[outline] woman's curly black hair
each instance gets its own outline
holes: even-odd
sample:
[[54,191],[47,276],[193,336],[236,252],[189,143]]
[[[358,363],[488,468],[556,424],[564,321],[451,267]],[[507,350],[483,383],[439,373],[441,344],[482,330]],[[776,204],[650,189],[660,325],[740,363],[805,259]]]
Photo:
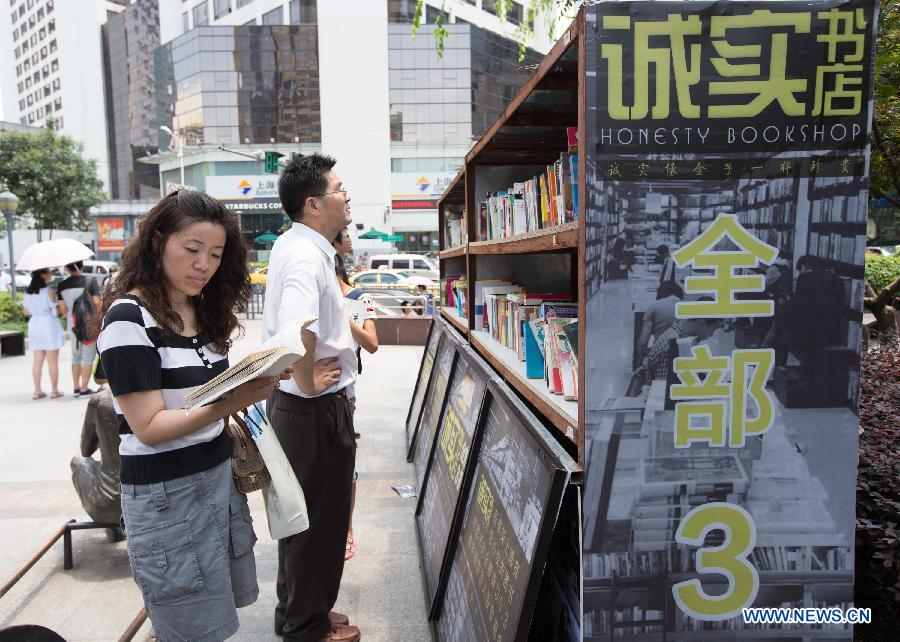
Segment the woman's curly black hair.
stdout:
[[220,265],[199,296],[191,297],[195,309],[197,331],[206,343],[213,345],[217,352],[224,354],[230,347],[232,333],[244,330],[237,320],[237,313],[245,311],[252,289],[249,280],[246,246],[241,233],[238,216],[230,211],[219,201],[200,191],[182,189],[164,197],[140,220],[137,233],[129,242],[123,254],[121,269],[112,281],[109,291],[104,294],[100,312],[95,318],[98,325],[113,302],[130,291],[139,290],[141,302],[161,327],[178,335],[184,330],[181,318],[172,308],[161,262],[163,250],[171,235],[195,223],[210,222],[222,226],[226,233],[226,241]]

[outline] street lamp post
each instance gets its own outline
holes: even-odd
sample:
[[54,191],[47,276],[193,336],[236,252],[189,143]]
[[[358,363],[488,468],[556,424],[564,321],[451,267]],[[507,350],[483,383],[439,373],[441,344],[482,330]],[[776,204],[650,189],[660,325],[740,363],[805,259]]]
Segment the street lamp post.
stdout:
[[184,142],[182,136],[173,132],[172,129],[164,125],[160,126],[160,130],[169,135],[172,141],[174,141],[177,145],[177,150],[180,162],[180,184],[185,186],[184,165]]
[[7,229],[9,252],[9,271],[12,284],[12,299],[14,303],[16,299],[16,292],[14,262],[13,231],[13,217],[18,208],[19,198],[9,190],[0,192],[0,208],[5,216]]

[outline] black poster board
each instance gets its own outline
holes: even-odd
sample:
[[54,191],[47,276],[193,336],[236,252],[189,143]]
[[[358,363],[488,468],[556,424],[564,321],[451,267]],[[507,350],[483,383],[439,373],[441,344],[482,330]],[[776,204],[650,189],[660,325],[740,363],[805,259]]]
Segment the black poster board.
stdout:
[[446,589],[434,628],[437,639],[443,641],[494,640],[505,641],[526,640],[555,523],[559,513],[564,489],[576,465],[534,416],[503,383],[490,381],[481,419],[482,434],[457,547],[449,572]]
[[419,425],[414,436],[411,448],[412,460],[415,470],[416,490],[421,489],[426,473],[430,458],[434,435],[443,411],[448,386],[450,381],[458,347],[458,341],[449,330],[445,330],[438,348],[433,375],[426,395]]
[[410,453],[416,430],[420,418],[426,391],[427,391],[439,342],[443,331],[444,323],[435,317],[430,325],[422,360],[406,421],[407,448]]
[[460,497],[467,497],[474,460],[470,455],[477,450],[476,431],[489,377],[489,368],[469,346],[461,345],[457,352],[457,360],[441,422],[434,436],[430,464],[427,468],[425,477],[419,488],[419,500],[416,519],[423,559],[423,566],[429,607],[432,614],[436,613],[435,606],[439,601],[446,567],[452,559],[462,516]]

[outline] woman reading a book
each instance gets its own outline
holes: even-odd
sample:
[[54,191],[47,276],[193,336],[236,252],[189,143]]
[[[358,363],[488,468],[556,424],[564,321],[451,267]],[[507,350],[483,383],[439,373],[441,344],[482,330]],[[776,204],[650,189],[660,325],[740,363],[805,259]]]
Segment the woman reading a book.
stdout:
[[237,218],[216,200],[199,191],[181,190],[166,196],[140,221],[138,232],[125,249],[120,270],[101,306],[102,323],[98,345],[119,421],[123,515],[132,571],[159,640],[224,639],[238,631],[237,609],[255,602],[258,592],[253,546],[255,539],[246,497],[236,490],[231,471],[232,444],[221,419],[255,402],[265,399],[277,384],[279,377],[260,378],[239,386],[228,395],[187,415],[183,409],[185,395],[227,369],[231,335],[240,328],[235,312],[245,309],[250,293],[246,254]]

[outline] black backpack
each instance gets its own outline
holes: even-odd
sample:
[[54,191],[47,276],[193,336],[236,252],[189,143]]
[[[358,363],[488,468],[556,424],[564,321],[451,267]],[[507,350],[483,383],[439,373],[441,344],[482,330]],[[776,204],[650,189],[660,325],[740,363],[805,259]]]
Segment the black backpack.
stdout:
[[91,332],[91,323],[96,310],[90,291],[90,287],[85,287],[82,293],[74,302],[72,308],[72,331],[77,341],[81,343],[92,343],[97,339]]

